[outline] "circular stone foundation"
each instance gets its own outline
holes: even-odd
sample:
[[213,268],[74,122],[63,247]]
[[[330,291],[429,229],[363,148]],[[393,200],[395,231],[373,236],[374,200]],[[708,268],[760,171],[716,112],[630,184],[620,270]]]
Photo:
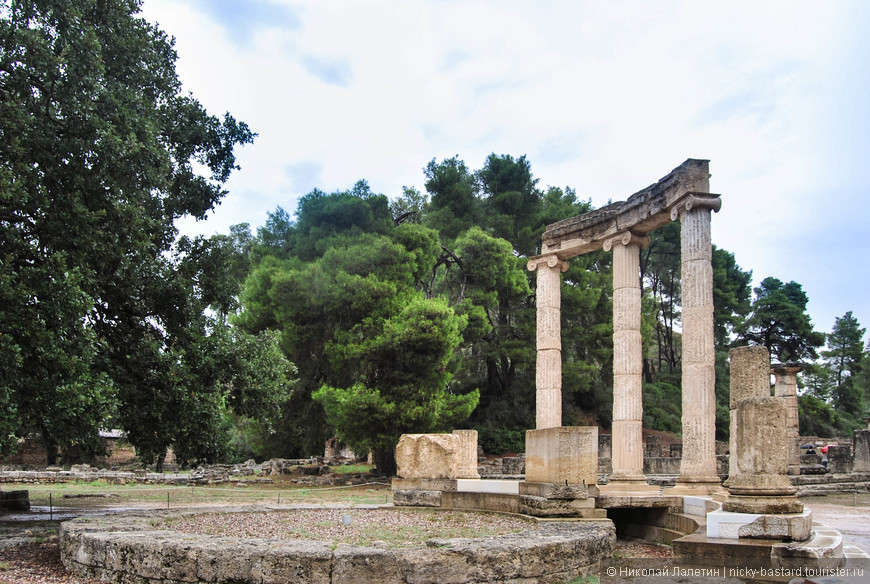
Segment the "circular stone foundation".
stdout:
[[[614,526],[609,520],[547,521],[532,522],[522,532],[480,537],[434,538],[414,547],[351,545],[327,540],[247,538],[192,534],[171,530],[174,520],[218,513],[243,520],[240,514],[286,512],[294,507],[246,507],[137,512],[77,519],[62,524],[60,536],[61,557],[67,570],[78,575],[134,584],[225,583],[240,584],[337,583],[492,583],[510,581],[545,582],[565,582],[597,571],[600,559],[611,557],[616,539]],[[387,509],[399,514],[392,506],[356,506],[345,511],[357,515],[371,509]]]

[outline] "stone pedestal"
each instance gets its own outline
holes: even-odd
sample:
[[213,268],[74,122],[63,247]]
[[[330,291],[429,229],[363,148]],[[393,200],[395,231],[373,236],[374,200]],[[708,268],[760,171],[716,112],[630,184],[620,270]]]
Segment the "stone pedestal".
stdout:
[[578,485],[597,485],[598,449],[598,427],[559,427],[526,431],[526,482]]
[[[770,363],[769,352],[765,346],[744,346],[731,349],[729,353],[730,369],[730,414],[729,451],[731,455],[729,464],[733,465],[735,460],[737,431],[736,424],[736,415],[737,407],[741,400],[749,398],[764,397],[769,397],[771,393],[769,379]],[[732,466],[728,475],[736,475],[736,467]],[[724,484],[728,487],[729,483],[727,479]]]
[[478,434],[477,430],[456,430],[452,433],[459,438],[459,458],[456,478],[463,479],[480,479],[477,464]]
[[800,458],[799,415],[797,393],[797,375],[803,368],[802,364],[794,363],[772,364],[770,372],[776,376],[775,395],[785,400],[787,409],[787,416],[786,423],[788,430],[788,475],[800,475]]
[[775,514],[803,512],[803,506],[795,495],[797,489],[792,486],[787,476],[787,429],[783,423],[786,416],[786,406],[784,400],[774,397],[761,397],[743,399],[737,406],[737,423],[736,450],[732,455],[731,474],[728,481],[729,498],[723,503],[723,510],[744,513]]
[[561,310],[560,273],[568,270],[568,264],[554,255],[532,258],[527,265],[528,270],[536,272],[537,289],[536,294],[536,346],[537,350],[536,371],[536,429],[558,427],[562,425],[561,328],[560,318]]
[[604,242],[604,251],[613,250],[613,374],[614,378],[612,428],[612,470],[608,484],[623,482],[647,484],[643,470],[642,423],[643,414],[642,393],[641,293],[639,270],[639,253],[642,246],[648,245],[649,239],[628,232]]
[[711,226],[711,210],[718,210],[722,203],[717,195],[690,193],[671,208],[671,219],[679,217],[681,224],[681,262],[683,345],[682,368],[682,416],[683,454],[677,487],[698,487],[702,490],[719,489],[720,483],[716,470],[715,439],[715,360],[713,326],[713,290]]
[[595,508],[595,497],[598,493],[597,483],[598,471],[598,427],[559,427],[526,431],[526,480],[519,485],[519,512],[539,517],[574,517],[601,518],[606,517],[606,511]]

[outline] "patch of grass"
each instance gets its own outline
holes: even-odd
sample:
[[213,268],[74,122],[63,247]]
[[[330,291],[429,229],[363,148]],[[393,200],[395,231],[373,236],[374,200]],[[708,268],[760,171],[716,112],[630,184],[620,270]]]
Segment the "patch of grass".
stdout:
[[365,474],[371,472],[374,467],[370,465],[360,464],[352,464],[348,465],[344,465],[330,466],[330,472],[337,474]]
[[50,501],[55,508],[74,508],[78,509],[99,507],[130,508],[158,508],[192,506],[207,504],[229,505],[315,503],[385,504],[392,501],[392,493],[389,485],[364,485],[348,488],[337,488],[308,486],[300,487],[286,481],[278,481],[268,484],[247,485],[243,488],[228,484],[195,487],[139,484],[113,485],[100,481],[94,481],[89,483],[32,484],[27,486],[32,506],[48,507]]
[[4,561],[0,561],[0,571],[6,571],[11,569],[11,567],[8,563]]
[[588,576],[576,579],[569,582],[566,584],[599,584],[600,580],[599,576],[595,575],[588,575]]

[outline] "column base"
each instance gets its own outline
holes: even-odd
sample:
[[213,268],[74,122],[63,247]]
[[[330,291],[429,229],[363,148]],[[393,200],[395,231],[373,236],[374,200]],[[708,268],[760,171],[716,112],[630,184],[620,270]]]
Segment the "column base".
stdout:
[[723,503],[723,511],[739,513],[774,514],[795,514],[803,513],[804,507],[797,497],[793,495],[771,496],[747,496],[731,494]]

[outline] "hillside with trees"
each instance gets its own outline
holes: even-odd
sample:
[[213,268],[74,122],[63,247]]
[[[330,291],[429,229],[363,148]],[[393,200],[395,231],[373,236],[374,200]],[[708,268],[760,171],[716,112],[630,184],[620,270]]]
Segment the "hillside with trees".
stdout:
[[[525,430],[535,425],[535,278],[525,267],[547,225],[594,209],[570,187],[543,186],[526,155],[490,154],[476,171],[458,157],[430,160],[421,170],[422,191],[406,186],[402,193],[376,194],[364,179],[342,192],[310,191],[291,213],[278,206],[254,234],[246,223],[211,238],[180,237],[176,222],[183,217],[200,218],[221,202],[228,177],[237,170],[234,149],[253,142],[257,135],[230,114],[213,117],[179,83],[172,39],[137,16],[138,2],[74,3],[55,1],[0,4],[0,354],[0,453],[10,453],[24,436],[39,436],[54,463],[100,453],[99,430],[122,427],[144,462],[160,467],[170,447],[183,465],[237,458],[297,457],[321,453],[325,439],[336,435],[359,451],[375,450],[384,469],[400,433],[475,428],[487,452],[522,451]],[[766,345],[774,360],[805,362],[800,399],[802,432],[821,435],[846,434],[859,424],[870,402],[866,332],[849,311],[825,334],[815,331],[807,313],[807,296],[800,284],[767,277],[756,287],[728,250],[713,249],[718,439],[728,438],[728,349],[736,343]],[[600,251],[572,259],[562,278],[563,417],[565,425],[610,424],[612,396],[612,270],[610,254]],[[656,230],[641,255],[644,426],[654,430],[680,432],[681,305],[679,224]]]

